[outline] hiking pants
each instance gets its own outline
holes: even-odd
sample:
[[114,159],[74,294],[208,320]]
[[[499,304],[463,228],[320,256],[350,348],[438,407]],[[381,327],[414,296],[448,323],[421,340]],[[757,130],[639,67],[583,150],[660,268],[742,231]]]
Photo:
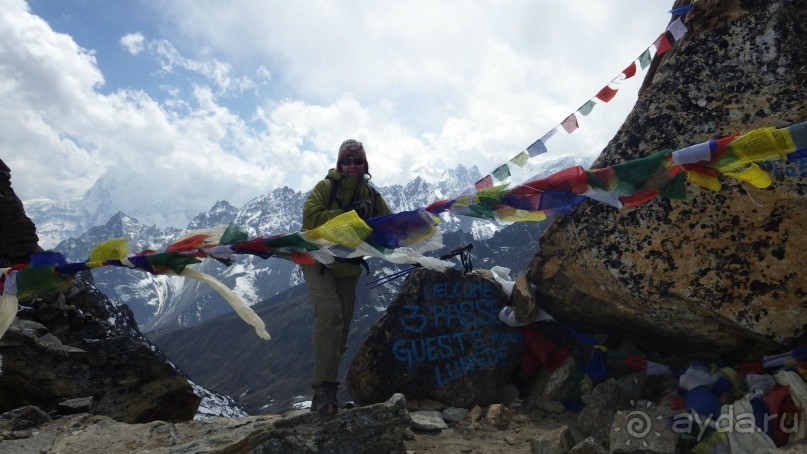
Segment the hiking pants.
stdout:
[[358,281],[358,276],[345,278],[336,278],[329,268],[317,265],[302,265],[304,278],[306,283],[309,298],[314,310],[313,342],[314,362],[314,369],[312,384],[317,385],[324,381],[333,382],[338,382],[338,371],[341,358],[346,349],[347,338],[354,311],[356,288]]

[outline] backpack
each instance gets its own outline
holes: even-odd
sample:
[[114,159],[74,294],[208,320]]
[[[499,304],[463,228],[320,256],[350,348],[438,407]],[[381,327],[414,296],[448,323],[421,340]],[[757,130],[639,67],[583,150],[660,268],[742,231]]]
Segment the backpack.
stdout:
[[[341,180],[334,179],[329,175],[325,177],[331,182],[331,189],[327,206],[330,207],[333,202],[336,201],[340,209],[344,209],[344,204],[338,196],[341,185]],[[374,214],[376,209],[376,205],[378,194],[376,189],[372,185],[367,184],[371,200],[371,209]]]

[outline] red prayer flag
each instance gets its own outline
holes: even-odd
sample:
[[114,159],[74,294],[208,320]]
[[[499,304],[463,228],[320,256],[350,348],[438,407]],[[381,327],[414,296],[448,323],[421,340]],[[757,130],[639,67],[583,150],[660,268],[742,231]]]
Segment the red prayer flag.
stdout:
[[491,187],[493,186],[493,180],[491,175],[486,176],[475,183],[475,188],[478,190]]
[[564,119],[561,125],[566,131],[567,133],[571,134],[575,130],[579,128],[579,126],[575,115],[573,114]]
[[204,245],[204,241],[208,239],[211,236],[208,234],[198,234],[173,243],[166,247],[165,252],[169,252],[188,251],[202,247]]
[[637,70],[635,61],[634,61],[624,70],[623,70],[622,74],[624,74],[626,79],[631,77],[634,76]]
[[638,192],[628,195],[624,196],[620,196],[619,199],[624,205],[630,207],[639,205],[651,200],[655,198],[659,195],[659,192],[655,190],[651,190],[649,191],[642,191]]
[[671,46],[669,40],[666,35],[666,31],[659,36],[659,37],[654,43],[656,50],[656,55],[660,55],[664,53],[669,50]]
[[306,253],[289,253],[289,257],[292,262],[296,264],[303,265],[313,265],[318,263],[310,254]]
[[541,192],[550,190],[563,191],[569,191],[578,194],[585,192],[588,186],[588,176],[582,166],[572,166],[540,179],[531,180],[521,185],[512,188],[510,192],[516,194],[521,194],[533,192]]
[[615,96],[618,90],[612,88],[608,86],[606,86],[598,92],[596,96],[600,100],[607,103]]

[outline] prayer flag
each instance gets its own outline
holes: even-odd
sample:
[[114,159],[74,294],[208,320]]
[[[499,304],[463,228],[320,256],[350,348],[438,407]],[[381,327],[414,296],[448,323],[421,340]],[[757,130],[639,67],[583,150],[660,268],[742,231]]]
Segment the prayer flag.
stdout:
[[785,128],[788,132],[794,145],[794,149],[797,150],[807,148],[807,122],[803,122],[797,124],[791,125]]
[[593,109],[596,103],[592,100],[589,100],[582,106],[578,109],[578,113],[579,111],[583,116],[587,116]]
[[753,163],[750,166],[743,170],[738,172],[727,172],[726,176],[732,177],[740,180],[745,181],[758,188],[768,188],[772,183],[768,174],[761,169],[757,164]]
[[547,152],[543,139],[538,139],[526,149],[530,157],[534,157],[540,154]]
[[644,69],[651,63],[652,59],[649,47],[639,58],[640,65],[642,69]]
[[622,74],[624,74],[626,79],[631,77],[635,75],[636,71],[636,64],[634,60],[625,70],[623,70]]
[[359,217],[355,209],[334,217],[318,227],[305,232],[305,239],[315,241],[321,239],[337,244],[352,248],[354,248],[364,241],[372,232],[372,229],[368,226],[364,220]]
[[668,26],[667,29],[672,35],[674,40],[678,41],[688,30],[679,17]]
[[475,188],[478,190],[491,187],[493,186],[493,183],[491,175],[486,176],[475,183]]
[[228,225],[222,236],[220,240],[220,244],[225,245],[231,244],[239,242],[247,241],[249,237],[247,233],[232,223]]
[[672,164],[677,165],[696,163],[702,161],[711,161],[711,140],[698,144],[689,146],[673,152],[672,155]]
[[[676,8],[675,8],[669,11],[672,15],[685,16],[688,12],[693,6],[692,4],[688,4],[690,5],[686,5]],[[680,20],[680,16],[679,19],[677,20]]]
[[660,35],[658,39],[654,43],[656,50],[656,55],[661,55],[671,48],[671,46],[665,32]]
[[156,273],[165,273],[169,269],[176,274],[182,273],[186,266],[193,264],[200,263],[202,261],[188,255],[177,252],[166,252],[147,256],[144,256]]
[[92,250],[90,254],[89,260],[93,262],[116,259],[120,260],[127,256],[127,246],[126,237],[120,237],[103,242],[95,246]]
[[557,127],[555,127],[540,138],[541,141],[545,143],[556,133],[557,129]]
[[430,237],[438,226],[439,218],[431,214],[425,209],[406,211],[378,217],[367,220],[372,232],[367,242],[373,245],[388,249],[393,249],[415,244]]
[[565,119],[564,119],[561,125],[569,134],[576,130],[579,126],[575,115],[572,114]]
[[56,265],[56,266],[65,264],[66,262],[65,258],[61,253],[49,251],[44,251],[46,252],[35,253],[30,256],[30,267],[47,266]]
[[517,155],[513,158],[510,161],[520,168],[523,168],[526,163],[530,157],[527,151],[523,151]]
[[606,86],[597,93],[596,97],[602,101],[607,103],[615,96],[618,90],[612,88],[608,86]]
[[688,181],[692,183],[714,192],[719,192],[722,186],[718,178],[720,172],[716,169],[700,164],[689,164],[684,166],[687,176]]
[[505,163],[493,171],[492,175],[499,181],[504,181],[509,178],[511,174],[508,165]]
[[21,299],[31,295],[66,289],[69,283],[69,281],[56,275],[54,266],[37,266],[39,267],[25,268],[17,271],[17,297]]

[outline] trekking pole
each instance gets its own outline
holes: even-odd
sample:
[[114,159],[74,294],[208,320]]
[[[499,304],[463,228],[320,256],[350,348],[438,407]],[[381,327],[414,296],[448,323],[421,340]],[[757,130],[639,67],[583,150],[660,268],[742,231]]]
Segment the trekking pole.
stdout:
[[[466,274],[471,272],[473,269],[470,256],[470,252],[473,247],[472,242],[466,245],[455,249],[450,252],[439,257],[440,260],[447,260],[455,256],[459,255]],[[411,267],[377,279],[365,284],[367,286],[373,285],[369,288],[374,288],[389,282],[399,277],[409,273],[415,269],[423,266],[419,264],[416,264]]]
[[410,272],[417,268],[422,267],[418,264],[411,267],[397,272],[389,275],[383,276],[382,277],[367,283],[364,285],[376,284],[369,288],[374,288],[378,286],[382,285],[393,280]]

